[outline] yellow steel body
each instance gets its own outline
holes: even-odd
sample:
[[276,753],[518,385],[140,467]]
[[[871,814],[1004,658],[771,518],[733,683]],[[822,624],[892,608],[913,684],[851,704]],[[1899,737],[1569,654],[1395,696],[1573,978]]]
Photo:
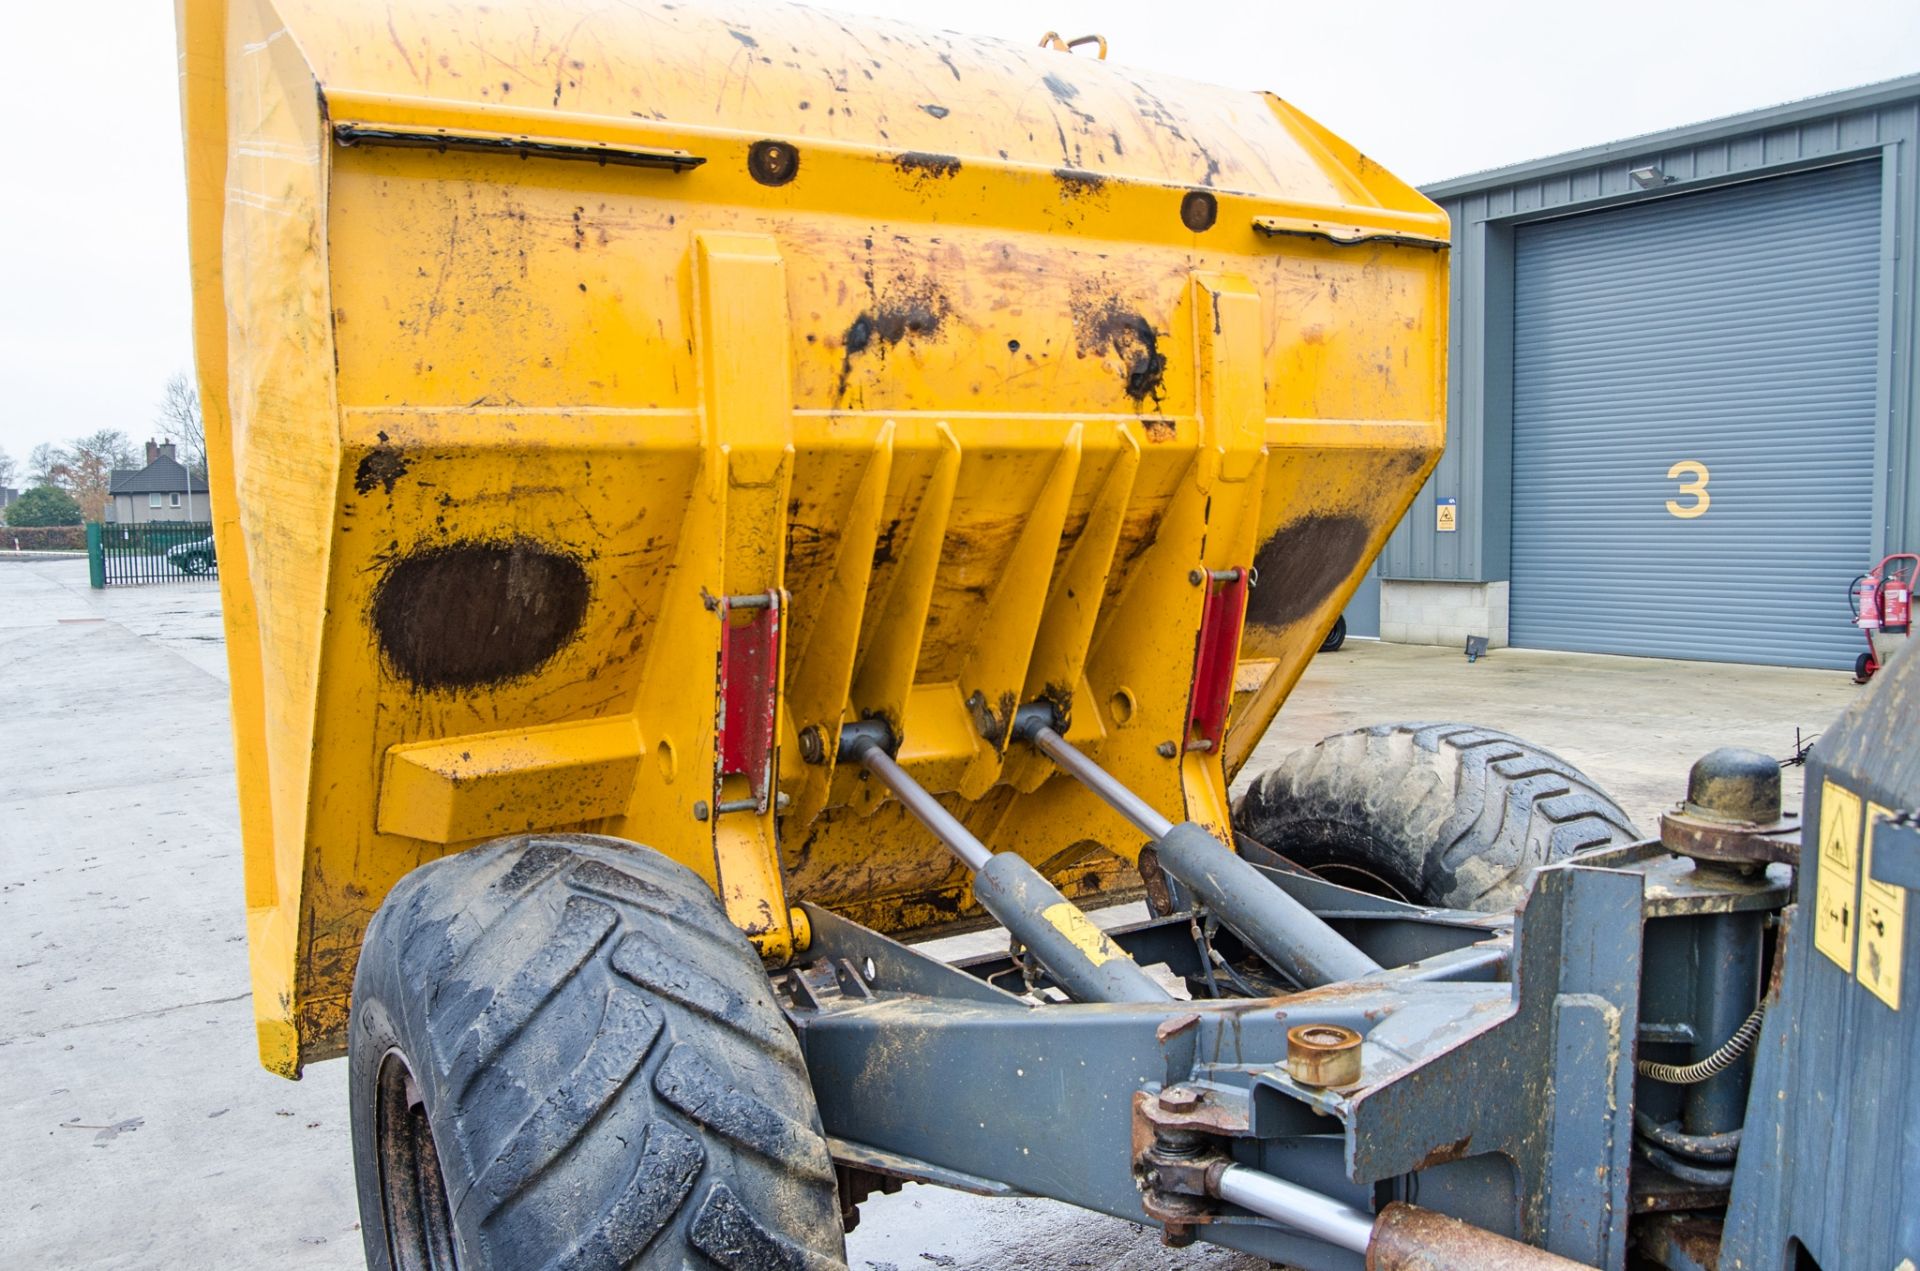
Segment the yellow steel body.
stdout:
[[[367,919],[403,873],[478,840],[527,830],[608,832],[654,846],[704,875],[772,963],[805,945],[790,913],[802,897],[888,932],[923,932],[977,919],[963,870],[858,769],[802,763],[800,732],[879,714],[901,735],[900,762],[996,850],[1020,852],[1081,900],[1132,890],[1140,837],[1085,792],[1003,737],[1007,705],[1049,695],[1070,712],[1070,738],[1165,812],[1226,830],[1227,785],[1441,452],[1447,225],[1440,210],[1287,104],[1043,50],[794,8],[626,5],[585,0],[180,0],[197,354],[206,412],[233,694],[254,994],[263,1063],[285,1075],[342,1050],[353,968]],[[716,776],[717,595],[785,592],[777,778],[786,809],[696,816],[745,790]],[[1159,751],[1182,738],[1204,593],[1191,572],[1256,564],[1229,734],[1219,752]],[[776,185],[749,171],[751,147],[771,140],[798,168]],[[1196,190],[1215,199],[1214,223],[1197,231],[1181,215]],[[663,151],[704,159],[691,169],[643,166]]]

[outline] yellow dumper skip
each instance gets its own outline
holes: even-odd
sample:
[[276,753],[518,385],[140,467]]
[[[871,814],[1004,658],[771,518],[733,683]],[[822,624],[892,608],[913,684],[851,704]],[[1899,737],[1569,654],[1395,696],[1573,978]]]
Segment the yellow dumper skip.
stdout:
[[[901,738],[900,763],[995,850],[1019,852],[1082,901],[1137,889],[1138,834],[1006,733],[1015,705],[1046,698],[1070,719],[1069,738],[1166,813],[1226,830],[1226,787],[1438,457],[1443,440],[1446,219],[1436,207],[1276,97],[1225,91],[1055,52],[794,8],[505,0],[482,7],[422,0],[181,0],[198,365],[204,391],[232,678],[256,1012],[264,1064],[285,1075],[341,1051],[362,929],[392,884],[415,866],[478,841],[529,830],[608,833],[652,845],[703,874],[770,962],[805,947],[802,898],[889,933],[921,933],[980,920],[963,872],[919,824],[832,752],[842,723],[878,716]],[[1218,596],[1250,576],[1229,724],[1208,735],[1194,683]],[[770,748],[739,741],[755,702],[767,703]]]

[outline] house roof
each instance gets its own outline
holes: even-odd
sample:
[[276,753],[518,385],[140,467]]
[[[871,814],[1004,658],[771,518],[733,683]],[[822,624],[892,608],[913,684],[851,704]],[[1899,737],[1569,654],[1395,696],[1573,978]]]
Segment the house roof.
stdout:
[[206,481],[197,475],[190,474],[186,468],[175,460],[163,455],[143,468],[135,470],[114,470],[111,475],[110,490],[111,495],[187,492],[205,494],[209,490]]

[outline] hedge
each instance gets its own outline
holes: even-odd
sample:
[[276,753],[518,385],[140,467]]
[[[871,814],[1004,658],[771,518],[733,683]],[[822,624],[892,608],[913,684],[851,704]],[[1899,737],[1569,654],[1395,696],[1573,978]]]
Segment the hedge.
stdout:
[[9,551],[85,551],[87,547],[85,526],[69,526],[21,527],[0,526],[0,548]]

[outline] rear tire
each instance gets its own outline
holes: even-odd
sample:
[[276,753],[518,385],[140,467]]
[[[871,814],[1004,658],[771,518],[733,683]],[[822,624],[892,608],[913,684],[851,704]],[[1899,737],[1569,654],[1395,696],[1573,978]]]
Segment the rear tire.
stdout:
[[1343,645],[1347,634],[1347,624],[1343,613],[1338,617],[1319,648],[1320,652],[1338,651]]
[[797,1041],[776,1004],[758,956],[699,877],[655,852],[613,839],[542,835],[498,842],[435,861],[401,879],[370,923],[356,975],[348,1049],[353,1141],[366,1259],[372,1269],[714,1267],[735,1271],[845,1267],[832,1165]]
[[1233,806],[1236,829],[1333,882],[1418,903],[1492,912],[1511,908],[1521,900],[1533,870],[1589,848],[1633,841],[1642,837],[1623,811],[1584,774],[1557,756],[1503,732],[1461,724],[1387,724],[1335,735],[1295,753],[1257,778]]
[[1876,669],[1872,653],[1864,652],[1857,656],[1854,671],[1854,678],[1856,683],[1865,683],[1869,680]]

